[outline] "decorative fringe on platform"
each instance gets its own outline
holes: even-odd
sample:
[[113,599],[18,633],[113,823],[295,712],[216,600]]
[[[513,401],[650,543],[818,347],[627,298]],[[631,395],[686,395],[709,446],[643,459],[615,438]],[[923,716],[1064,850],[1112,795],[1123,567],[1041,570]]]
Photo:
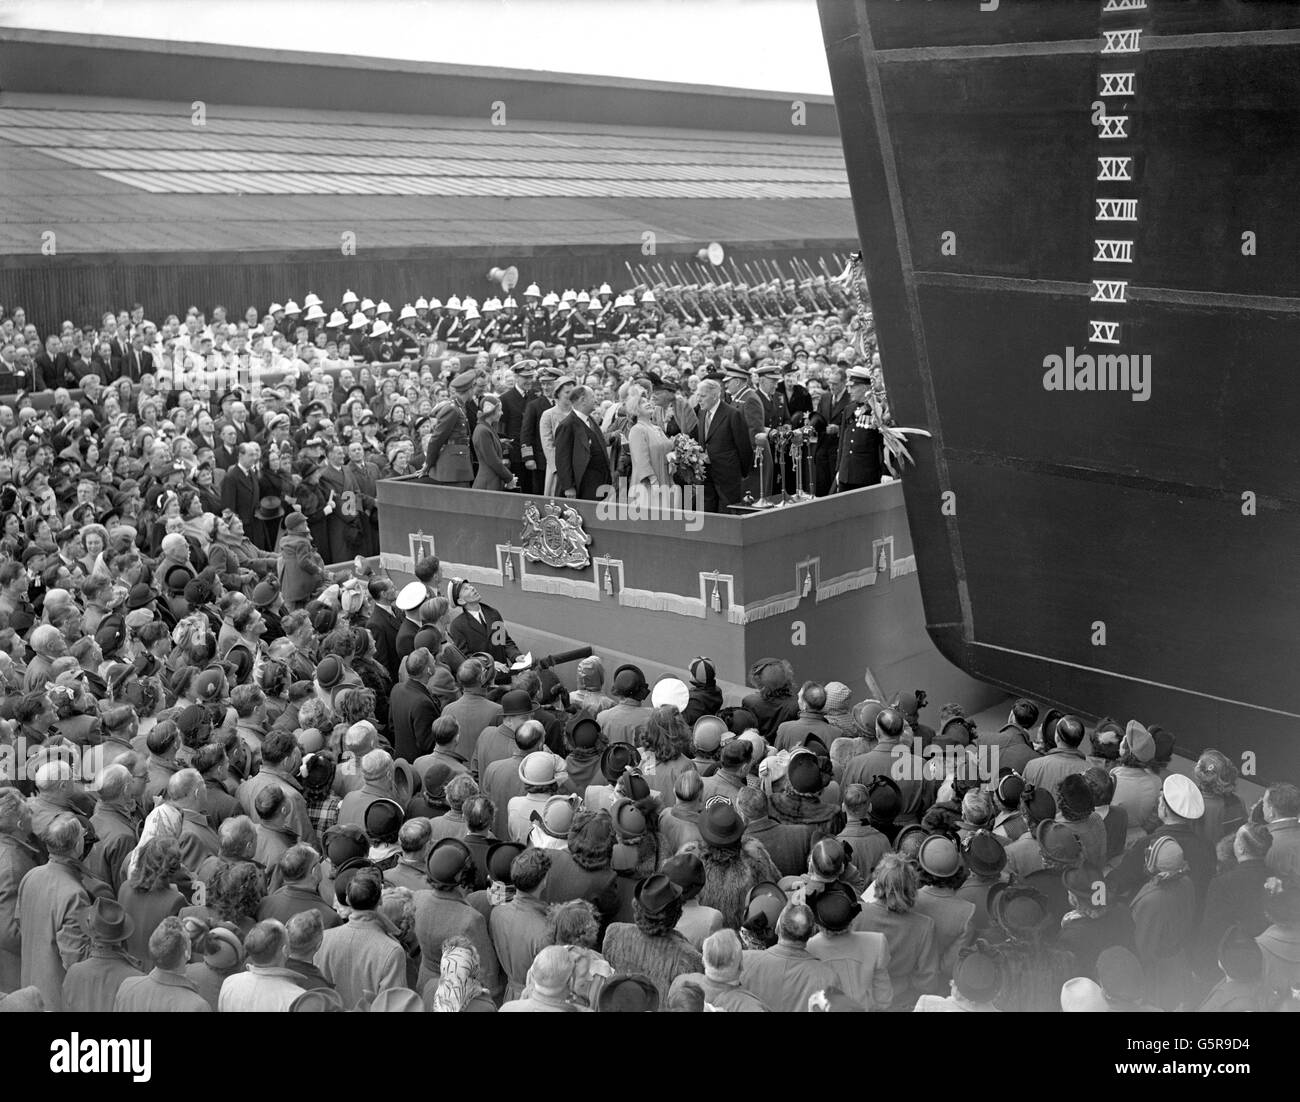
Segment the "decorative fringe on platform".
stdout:
[[817,587],[815,599],[819,602],[862,588],[868,587],[876,583],[878,576],[878,571],[873,568],[866,568],[859,571],[853,572],[833,578]]
[[521,587],[524,591],[564,595],[572,598],[600,602],[601,596],[597,583],[591,582],[526,574],[521,580]]
[[683,596],[675,594],[633,589],[622,589],[618,595],[619,605],[657,611],[667,611],[679,615],[700,618],[706,618],[706,608],[704,602],[697,598]]
[[916,573],[917,569],[915,554],[901,558],[897,558],[892,562],[890,578],[895,578],[906,575]]

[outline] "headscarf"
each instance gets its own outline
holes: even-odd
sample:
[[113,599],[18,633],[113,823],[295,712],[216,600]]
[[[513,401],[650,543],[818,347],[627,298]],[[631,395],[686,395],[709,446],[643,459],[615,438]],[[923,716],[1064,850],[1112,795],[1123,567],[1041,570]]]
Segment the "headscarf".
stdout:
[[133,874],[143,848],[146,843],[156,837],[169,838],[179,841],[183,828],[184,818],[180,809],[171,804],[163,803],[154,808],[147,816],[137,845],[128,856],[125,867],[124,880],[129,879]]
[[476,949],[471,946],[443,947],[440,966],[440,978],[433,999],[432,1012],[461,1013],[467,1004],[484,991],[479,979],[479,957]]

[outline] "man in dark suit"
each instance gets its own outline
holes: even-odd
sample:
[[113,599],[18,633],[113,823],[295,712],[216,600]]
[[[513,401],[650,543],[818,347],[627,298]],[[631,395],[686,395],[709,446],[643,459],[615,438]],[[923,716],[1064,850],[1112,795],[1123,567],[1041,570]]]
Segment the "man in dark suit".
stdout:
[[397,654],[397,634],[403,617],[394,609],[393,602],[396,596],[396,588],[388,577],[374,577],[369,583],[368,588],[372,604],[372,611],[366,625],[374,640],[376,660],[388,671],[392,682],[396,685],[400,659]]
[[44,349],[34,357],[32,391],[53,390],[65,385],[61,379],[56,363],[60,352],[60,342],[56,336],[51,335],[47,340]]
[[754,453],[745,419],[738,409],[722,402],[721,386],[715,379],[704,379],[698,387],[699,406],[696,438],[704,447],[708,455],[707,478],[704,488],[704,509],[711,512],[723,512],[730,505],[740,501],[744,494],[744,479],[752,467]]
[[814,456],[815,474],[815,493],[818,497],[828,495],[836,475],[842,417],[851,404],[851,397],[846,384],[846,372],[844,367],[838,365],[829,372],[830,389],[819,396],[818,405],[812,422],[818,435]]
[[254,516],[259,500],[259,484],[254,469],[260,457],[260,450],[257,444],[242,444],[239,449],[236,463],[227,469],[221,485],[221,500],[223,508],[231,510],[243,523],[245,532],[254,543],[258,543],[254,522]]
[[453,604],[462,610],[451,622],[447,633],[451,641],[463,655],[486,653],[503,666],[509,666],[521,653],[509,634],[499,612],[490,606],[482,603],[476,587],[471,583],[461,580],[451,582],[450,593]]
[[152,353],[145,349],[143,334],[138,334],[133,340],[123,356],[120,366],[120,377],[129,379],[133,382],[138,383],[144,374],[153,374],[153,360]]
[[434,744],[430,729],[432,724],[441,714],[441,703],[426,686],[425,680],[433,671],[433,660],[427,649],[422,647],[412,652],[406,660],[406,678],[395,685],[389,697],[389,715],[393,739],[394,756],[413,763],[417,757],[432,751]]
[[525,412],[528,404],[536,394],[532,384],[537,363],[533,360],[525,360],[513,367],[514,383],[501,395],[502,413],[499,424],[499,431],[503,447],[508,449],[509,465],[511,470],[518,473],[521,491],[527,493],[540,493],[543,485],[534,478],[535,472],[526,469],[522,452],[522,430]]
[[555,446],[557,474],[556,488],[565,497],[598,500],[600,488],[612,486],[612,476],[608,452],[603,435],[590,418],[596,403],[595,393],[589,388],[581,385],[571,392],[572,412],[556,427]]

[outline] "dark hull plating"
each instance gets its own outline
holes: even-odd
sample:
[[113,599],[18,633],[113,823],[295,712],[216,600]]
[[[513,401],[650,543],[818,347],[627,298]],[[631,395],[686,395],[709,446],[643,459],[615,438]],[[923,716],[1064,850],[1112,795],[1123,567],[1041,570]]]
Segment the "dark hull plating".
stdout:
[[[977,678],[1081,712],[1163,723],[1187,752],[1208,745],[1257,756],[1260,777],[1296,775],[1300,754],[1300,233],[1300,4],[1152,0],[1139,8],[1109,0],[1008,2],[986,12],[976,0],[820,0],[821,17],[885,375],[898,424],[928,428],[904,483],[929,633],[948,659]],[[1045,389],[1046,365],[1072,354],[1150,356],[1149,393]]]

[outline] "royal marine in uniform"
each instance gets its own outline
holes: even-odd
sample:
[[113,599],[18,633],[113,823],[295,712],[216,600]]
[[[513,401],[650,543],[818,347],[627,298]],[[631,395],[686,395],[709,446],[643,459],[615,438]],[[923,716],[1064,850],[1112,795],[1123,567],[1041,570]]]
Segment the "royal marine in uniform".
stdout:
[[884,472],[883,461],[883,440],[879,431],[873,426],[873,411],[868,399],[872,381],[870,369],[855,366],[847,372],[852,404],[842,413],[837,484],[840,491],[878,484]]

